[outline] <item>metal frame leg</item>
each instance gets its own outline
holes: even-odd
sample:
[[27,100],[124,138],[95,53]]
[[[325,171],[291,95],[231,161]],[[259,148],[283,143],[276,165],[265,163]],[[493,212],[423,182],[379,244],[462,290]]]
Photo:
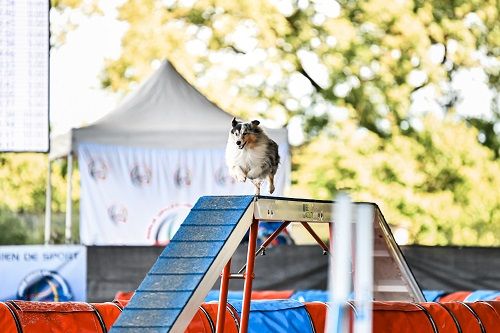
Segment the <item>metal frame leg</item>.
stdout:
[[321,239],[307,222],[301,222],[302,225],[309,233],[315,240],[318,244],[323,250],[323,254],[326,254],[330,252],[328,247]]
[[[280,225],[278,229],[277,229],[266,239],[255,253],[255,257],[262,253],[265,254],[266,247],[277,237],[278,237],[281,232],[292,222],[289,221],[285,221]],[[241,274],[245,269],[247,265],[248,264],[244,264],[240,270],[239,269],[238,274]]]
[[247,333],[248,329],[248,323],[249,319],[250,307],[252,288],[252,284],[254,276],[255,251],[258,232],[258,227],[259,221],[254,219],[250,229],[249,242],[248,246],[247,259],[247,267],[245,276],[244,291],[242,308],[241,315],[240,329],[239,333]]
[[227,301],[229,282],[230,276],[231,260],[230,258],[225,266],[221,278],[221,282],[219,299],[216,328],[216,333],[224,333],[225,319],[226,309],[227,305]]

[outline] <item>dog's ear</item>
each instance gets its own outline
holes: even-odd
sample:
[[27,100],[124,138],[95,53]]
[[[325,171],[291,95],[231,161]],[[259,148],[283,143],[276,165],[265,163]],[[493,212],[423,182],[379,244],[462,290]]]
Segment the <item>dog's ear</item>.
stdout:
[[232,127],[235,127],[238,123],[235,117],[233,117],[232,122]]
[[260,123],[261,122],[257,120],[253,120],[251,123],[253,127],[257,127]]

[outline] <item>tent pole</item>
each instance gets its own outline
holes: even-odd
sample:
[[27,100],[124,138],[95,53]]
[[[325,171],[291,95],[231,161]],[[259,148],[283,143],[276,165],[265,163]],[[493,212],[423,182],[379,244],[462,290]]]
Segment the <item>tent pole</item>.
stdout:
[[66,205],[65,228],[65,243],[71,243],[72,239],[72,179],[73,157],[71,151],[67,156],[67,184]]
[[49,156],[48,158],[48,168],[46,188],[46,192],[45,213],[45,217],[44,240],[44,244],[48,244],[50,243],[51,229],[51,203],[52,199],[51,184],[51,161]]

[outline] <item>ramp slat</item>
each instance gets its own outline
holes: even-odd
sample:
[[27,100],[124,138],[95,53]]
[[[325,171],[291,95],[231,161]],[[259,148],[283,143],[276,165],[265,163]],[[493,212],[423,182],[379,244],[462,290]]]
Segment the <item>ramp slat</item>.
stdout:
[[111,330],[112,333],[145,332],[181,332],[197,310],[197,303],[202,301],[216,280],[222,268],[230,257],[252,223],[253,209],[249,208],[253,198],[252,196],[232,196],[230,197],[201,197],[191,211],[172,240],[159,257]]

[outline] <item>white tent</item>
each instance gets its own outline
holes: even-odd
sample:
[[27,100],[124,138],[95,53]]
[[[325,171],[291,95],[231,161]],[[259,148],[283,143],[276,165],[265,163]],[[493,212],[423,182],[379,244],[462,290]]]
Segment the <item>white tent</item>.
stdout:
[[[251,185],[242,186],[231,181],[226,181],[227,176],[220,168],[223,162],[223,154],[232,117],[210,101],[182,77],[169,62],[165,61],[155,73],[147,80],[116,109],[90,126],[74,129],[68,134],[54,138],[51,143],[50,159],[67,156],[70,163],[73,154],[78,155],[82,181],[81,208],[83,219],[99,219],[95,223],[102,223],[102,214],[96,213],[84,216],[97,207],[102,201],[110,200],[109,196],[118,197],[123,193],[139,191],[136,195],[149,197],[144,185],[139,186],[132,180],[133,186],[126,184],[128,180],[116,178],[118,172],[124,177],[134,177],[151,187],[150,200],[153,200],[153,194],[172,198],[167,192],[174,192],[176,197],[181,197],[184,205],[203,194],[228,194],[251,193]],[[265,132],[279,144],[282,163],[278,174],[277,193],[282,194],[284,186],[287,184],[290,165],[288,154],[287,133],[286,129],[270,129]],[[170,177],[162,178],[163,184],[158,183],[159,176],[151,180],[151,174],[162,172],[175,164],[173,171],[174,183],[167,189]],[[71,200],[67,200],[66,239],[71,238]],[[107,214],[113,216],[126,214],[130,215],[130,207],[125,208],[107,207]],[[188,195],[180,190],[179,183],[185,178],[196,178],[196,174],[199,179],[193,179]],[[103,174],[96,175],[102,167],[107,172],[115,172],[114,176],[102,181]],[[106,243],[97,241],[89,236],[87,240],[91,244]],[[206,179],[213,177],[209,173],[216,174],[213,182]],[[99,231],[117,233],[117,229]],[[90,232],[84,222],[83,232]],[[68,182],[68,194],[71,193],[71,182]],[[220,184],[225,182],[225,186],[217,187],[214,183]],[[67,173],[71,179],[71,166]],[[184,171],[178,168],[182,163]],[[45,230],[50,232],[50,224]]]

